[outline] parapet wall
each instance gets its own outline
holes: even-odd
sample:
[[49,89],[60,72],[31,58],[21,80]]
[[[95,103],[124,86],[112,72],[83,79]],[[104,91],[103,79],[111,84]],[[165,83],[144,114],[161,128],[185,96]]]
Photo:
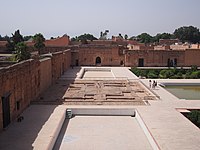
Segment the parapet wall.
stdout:
[[29,106],[31,101],[35,100],[38,96],[57,80],[70,66],[71,60],[71,52],[72,51],[68,50],[63,51],[52,54],[52,57],[44,58],[40,60],[36,59],[32,59],[20,62],[11,66],[5,67],[0,69],[0,131],[3,127],[3,122],[5,123],[5,120],[3,121],[3,115],[5,118],[5,109],[9,109],[3,104],[3,98],[8,98],[9,103],[10,115],[10,120],[11,122],[17,118],[27,106]]

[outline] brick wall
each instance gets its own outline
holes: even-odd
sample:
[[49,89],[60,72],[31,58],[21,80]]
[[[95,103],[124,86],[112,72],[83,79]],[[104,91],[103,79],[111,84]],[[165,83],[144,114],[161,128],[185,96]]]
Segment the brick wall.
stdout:
[[123,61],[124,61],[124,55],[120,55],[120,47],[118,46],[104,46],[100,45],[96,46],[92,45],[84,45],[86,46],[76,47],[76,49],[73,49],[72,54],[72,65],[76,66],[76,62],[78,59],[78,64],[81,66],[95,66],[96,64],[96,58],[99,57],[101,58],[101,66],[120,66],[120,62]]
[[185,51],[185,63],[184,61],[185,66],[192,66],[193,65],[200,66],[200,49],[188,49],[186,50]]
[[180,66],[184,66],[185,62],[185,51],[165,50],[130,50],[132,51],[127,51],[125,57],[125,65],[128,66],[138,66],[138,61],[139,59],[143,59],[144,61],[144,66],[147,67],[158,67],[167,66],[168,59],[172,60],[177,59],[177,65]]
[[67,50],[58,52],[52,54],[52,80],[54,84],[55,82],[64,72],[65,71],[70,67],[71,63],[71,52],[70,50]]
[[[29,105],[31,100],[35,99],[38,96],[39,92],[40,80],[39,61],[35,60],[26,60],[28,61],[21,62],[17,64],[4,68],[0,70],[0,98],[2,99],[2,97],[7,94],[10,93],[10,113],[11,121],[12,121]],[[1,99],[0,104],[0,128],[1,130],[3,126],[2,124],[3,120],[2,117],[2,101]],[[17,102],[19,102],[19,109],[17,109]]]
[[40,92],[44,92],[52,83],[52,65],[51,58],[43,58],[45,59],[41,59],[40,62]]
[[[42,92],[58,79],[62,74],[65,71],[70,67],[71,61],[71,52],[70,50],[66,50],[64,51],[58,52],[52,55],[52,57],[46,58],[41,59],[43,60],[32,59],[18,63],[14,65],[0,69],[0,131],[3,127],[3,120],[2,103],[2,99],[5,95],[10,94],[9,103],[10,101],[10,115],[11,121],[12,121],[18,117],[25,108],[29,105],[31,101],[37,98],[38,98],[39,94]],[[18,110],[17,105],[18,101],[20,105],[19,109]]]

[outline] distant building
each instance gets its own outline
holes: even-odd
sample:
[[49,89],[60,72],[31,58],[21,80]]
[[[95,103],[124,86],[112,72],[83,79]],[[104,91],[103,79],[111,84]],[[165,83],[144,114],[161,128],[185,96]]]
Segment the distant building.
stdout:
[[[121,37],[117,36],[112,36],[112,40],[98,40],[88,41],[84,44],[80,42],[71,42],[69,36],[65,35],[55,39],[45,40],[45,47],[42,51],[43,54],[48,53],[56,52],[67,49],[71,49],[71,65],[76,66],[80,66],[84,65],[89,66],[95,66],[97,63],[97,58],[101,60],[100,65],[105,66],[138,66],[142,67],[143,66],[150,67],[157,66],[161,67],[168,66],[188,66],[195,65],[200,66],[200,48],[199,44],[189,44],[187,43],[181,44],[178,39],[160,39],[159,45],[146,45],[137,41],[133,40],[126,40]],[[29,47],[29,51],[36,51],[33,41],[27,41],[26,43]],[[6,42],[1,40],[0,45],[0,49],[6,49]]]
[[170,45],[175,44],[181,42],[177,39],[160,39],[159,41],[159,45]]

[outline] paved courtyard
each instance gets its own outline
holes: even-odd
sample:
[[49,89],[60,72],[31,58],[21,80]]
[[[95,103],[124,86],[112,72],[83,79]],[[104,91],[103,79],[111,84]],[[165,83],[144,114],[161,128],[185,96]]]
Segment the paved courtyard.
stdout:
[[[119,69],[119,67],[116,68],[114,67],[109,70],[108,71],[109,67],[104,67],[100,68],[100,71],[94,70],[90,67],[86,72],[88,73],[84,79],[84,71],[85,67],[81,68],[74,68],[67,72],[57,81],[55,85],[51,86],[47,91],[40,95],[40,98],[35,102],[42,104],[56,104],[79,105],[147,105],[149,100],[158,100],[155,94],[151,92],[139,81],[137,77],[132,74],[128,69],[124,68]],[[108,78],[108,73],[114,77],[113,79]],[[93,68],[96,69],[98,68]]]
[[[149,89],[149,83],[147,79],[139,79],[135,76],[126,68],[114,67],[112,70],[116,80],[121,80],[125,78],[131,82],[137,82],[149,93],[160,97],[156,100],[148,100],[149,105],[68,105],[64,104],[63,97],[66,93],[68,87],[76,81],[81,80],[81,72],[82,68],[76,68],[68,70],[57,82],[54,86],[50,87],[46,92],[41,95],[38,101],[34,102],[36,105],[32,105],[23,112],[24,120],[20,123],[14,122],[4,131],[0,135],[0,149],[10,150],[11,149],[21,150],[38,149],[50,149],[54,146],[52,145],[56,140],[58,135],[64,121],[65,113],[66,109],[80,108],[93,109],[105,108],[109,109],[111,108],[122,109],[134,109],[141,116],[141,120],[144,124],[137,125],[138,121],[135,122],[134,118],[129,119],[128,117],[110,117],[108,125],[104,123],[108,119],[103,117],[98,120],[98,117],[74,117],[69,124],[65,123],[67,127],[61,135],[65,136],[65,130],[67,136],[63,139],[68,141],[70,137],[80,143],[85,150],[84,143],[87,147],[88,142],[77,140],[81,138],[74,138],[73,134],[76,137],[86,136],[92,140],[98,137],[94,136],[100,134],[103,128],[111,132],[115,133],[116,138],[126,137],[130,135],[130,138],[135,140],[132,134],[127,131],[133,132],[132,126],[138,129],[140,136],[137,138],[139,146],[141,141],[146,141],[145,135],[149,142],[149,135],[156,144],[158,149],[167,150],[171,149],[192,150],[200,150],[200,130],[179,112],[180,110],[191,109],[200,109],[200,101],[196,100],[181,100],[176,97],[159,86],[154,89]],[[200,83],[200,80],[156,80],[160,83],[172,82],[177,83],[177,82],[194,83]],[[107,132],[105,134],[111,141],[105,141],[109,146],[113,146],[108,149],[116,149],[115,144],[109,145],[112,141],[117,139],[112,139],[111,133]],[[86,129],[90,126],[92,132],[84,133],[80,132],[76,129]],[[103,150],[104,148],[101,143],[104,140],[103,135],[99,137],[99,143],[97,143]],[[146,146],[140,149],[148,149],[148,143]],[[129,143],[128,139],[124,138],[125,142]],[[120,126],[125,126],[128,127],[124,129]],[[60,144],[62,149],[62,143],[60,138]],[[119,136],[117,131],[122,132]],[[117,121],[121,119],[121,123]],[[99,127],[97,131],[95,127]],[[132,140],[130,140],[130,144],[132,144]],[[39,104],[46,104],[44,105],[38,105]],[[144,127],[148,129],[146,131]],[[95,132],[95,135],[91,134]],[[70,147],[70,144],[66,145]]]

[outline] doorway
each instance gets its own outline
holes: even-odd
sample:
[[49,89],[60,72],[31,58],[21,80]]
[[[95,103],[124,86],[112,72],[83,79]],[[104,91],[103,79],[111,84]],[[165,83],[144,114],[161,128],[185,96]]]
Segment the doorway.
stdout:
[[144,67],[144,59],[143,58],[139,58],[138,63],[138,67]]
[[79,67],[79,60],[77,58],[75,63],[77,67],[78,65]]
[[3,128],[6,128],[10,123],[10,94],[11,93],[7,94],[6,95],[2,97],[2,105],[3,119]]
[[101,63],[101,58],[100,57],[96,57],[96,65],[102,64]]

